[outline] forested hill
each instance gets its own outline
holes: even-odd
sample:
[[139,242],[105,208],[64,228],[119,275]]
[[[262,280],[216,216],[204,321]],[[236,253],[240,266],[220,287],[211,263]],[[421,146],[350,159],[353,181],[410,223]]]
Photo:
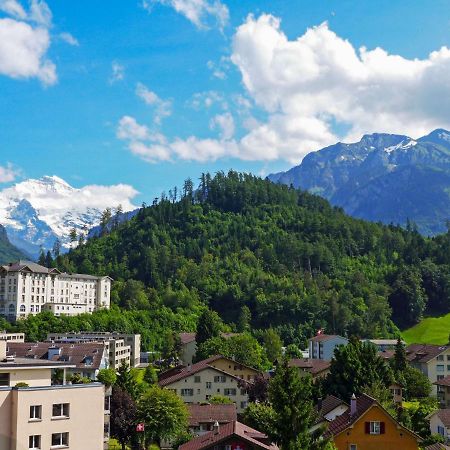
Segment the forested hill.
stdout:
[[5,264],[9,262],[17,260],[26,258],[23,252],[22,252],[17,248],[11,244],[7,236],[5,228],[0,224],[0,264]]
[[58,259],[59,269],[96,274],[107,274],[115,279],[113,300],[123,308],[154,310],[165,306],[177,311],[198,311],[203,303],[217,311],[226,323],[238,324],[242,315],[250,311],[252,329],[272,326],[277,329],[286,344],[302,341],[323,326],[327,332],[368,337],[395,335],[397,330],[391,319],[399,326],[417,322],[427,309],[442,312],[450,310],[450,233],[427,240],[411,227],[407,230],[353,219],[321,198],[252,176],[231,172],[214,176],[203,175],[198,189],[194,190],[190,179],[185,183],[180,200],[173,189],[170,198],[155,200],[152,206],[145,207],[131,220],[121,224]]

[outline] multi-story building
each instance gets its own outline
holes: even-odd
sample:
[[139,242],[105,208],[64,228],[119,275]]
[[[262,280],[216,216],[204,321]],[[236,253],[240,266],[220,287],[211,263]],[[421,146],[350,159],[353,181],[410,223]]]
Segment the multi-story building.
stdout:
[[447,445],[450,443],[450,409],[440,409],[433,412],[429,415],[427,417],[430,423],[430,430],[431,434],[437,434],[441,435]]
[[448,375],[448,376],[433,383],[433,384],[437,386],[437,396],[441,407],[445,409],[446,408],[450,409],[450,375]]
[[95,380],[100,369],[109,368],[109,357],[106,345],[102,342],[88,342],[73,344],[52,344],[47,342],[29,343],[21,343],[7,342],[7,355],[12,358],[23,358],[32,359],[35,361],[43,361],[64,362],[72,366],[68,370],[69,375],[76,374],[90,379]]
[[437,396],[438,390],[435,382],[442,380],[447,376],[450,375],[450,345],[444,346],[426,344],[412,344],[406,347],[406,357],[410,365],[420,370],[424,374],[425,374],[433,385],[433,394]]
[[171,390],[178,394],[186,404],[197,404],[207,402],[212,397],[219,395],[227,397],[235,403],[238,413],[241,413],[247,407],[248,401],[248,394],[242,382],[253,382],[255,376],[260,373],[252,368],[247,367],[235,361],[220,355],[217,355],[192,365],[173,369],[161,374],[159,382],[160,386]]
[[318,359],[314,359],[304,358],[300,359],[294,358],[289,361],[289,367],[296,367],[299,369],[301,374],[305,374],[309,373],[312,377],[313,381],[321,378],[325,378],[328,374],[330,370],[331,362],[326,360]]
[[8,333],[5,331],[1,332],[0,330],[0,340],[3,340],[9,342],[25,342],[25,334],[23,333]]
[[308,340],[309,344],[309,356],[311,359],[332,360],[335,348],[340,345],[347,345],[349,341],[345,338],[337,335],[318,334]]
[[26,358],[16,358],[6,357],[6,341],[0,341],[0,450],[46,449],[67,448],[71,450],[103,450],[105,438],[104,420],[105,388],[100,383],[80,384],[65,384],[65,378],[60,385],[52,385],[52,373],[58,369],[63,372],[74,367],[70,363]]
[[140,364],[141,354],[140,350],[141,346],[141,338],[140,334],[128,334],[113,332],[78,332],[74,333],[51,333],[47,335],[47,341],[55,343],[70,343],[93,342],[103,342],[107,345],[110,359],[109,363],[110,367],[118,369],[123,361],[132,367],[138,367]]
[[36,314],[45,310],[50,310],[56,315],[77,315],[81,313],[91,313],[98,309],[110,307],[110,300],[111,278],[106,276],[100,277],[88,275],[63,273],[53,268],[49,269],[33,262],[23,260],[0,267],[0,315],[11,321],[26,317],[31,314]]

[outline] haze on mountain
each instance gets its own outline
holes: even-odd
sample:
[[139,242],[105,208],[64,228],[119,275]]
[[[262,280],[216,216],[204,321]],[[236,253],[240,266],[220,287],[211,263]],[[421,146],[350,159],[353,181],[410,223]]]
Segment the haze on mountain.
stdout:
[[349,144],[340,142],[336,144],[308,154],[299,165],[285,172],[276,173],[268,176],[271,181],[304,189],[328,199],[333,205],[340,206],[350,215],[372,221],[405,225],[409,222],[415,223],[419,231],[426,235],[433,235],[447,231],[447,222],[450,218],[450,132],[443,129],[437,129],[426,136],[416,139],[403,135],[377,133],[363,136],[359,142]]

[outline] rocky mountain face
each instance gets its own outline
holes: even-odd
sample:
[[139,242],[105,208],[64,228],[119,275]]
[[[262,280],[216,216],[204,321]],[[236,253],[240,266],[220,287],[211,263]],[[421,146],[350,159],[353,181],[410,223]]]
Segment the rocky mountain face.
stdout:
[[8,238],[6,231],[4,227],[0,225],[0,264],[5,264],[12,261],[22,259],[27,256],[25,254],[11,244]]
[[41,247],[45,250],[51,250],[56,240],[61,241],[61,252],[70,249],[70,230],[75,228],[78,234],[82,233],[86,235],[91,228],[99,224],[102,212],[102,208],[90,207],[87,202],[81,200],[80,190],[73,187],[59,177],[53,176],[45,176],[39,179],[29,179],[0,191],[0,222],[6,230],[8,237],[12,244],[31,257],[37,257]]
[[450,132],[439,128],[428,135],[416,140],[404,135],[377,134],[365,135],[358,143],[338,143],[307,155],[299,165],[287,171],[269,175],[268,178],[274,182],[291,185],[304,189],[328,199],[332,204],[342,207],[348,214],[368,220],[405,225],[408,220],[415,222],[420,232],[431,235],[446,231],[446,221],[450,219]]

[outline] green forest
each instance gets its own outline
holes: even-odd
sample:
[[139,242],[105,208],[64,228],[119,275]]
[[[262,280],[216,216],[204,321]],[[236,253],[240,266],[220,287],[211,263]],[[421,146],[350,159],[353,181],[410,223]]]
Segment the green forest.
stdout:
[[223,321],[224,331],[242,331],[248,328],[257,336],[260,330],[270,327],[277,331],[285,345],[294,344],[304,346],[306,340],[322,327],[327,333],[364,337],[396,337],[402,328],[418,323],[425,314],[444,314],[450,311],[450,232],[433,238],[424,238],[411,222],[406,229],[397,226],[372,223],[352,218],[323,199],[303,191],[275,184],[252,175],[231,172],[201,175],[198,187],[188,178],[181,189],[174,188],[141,209],[133,219],[120,223],[115,216],[113,226],[105,227],[100,236],[84,242],[67,254],[57,256],[52,264],[64,271],[110,276],[114,279],[111,311],[101,311],[89,316],[57,318],[41,315],[24,320],[15,327],[32,331],[30,338],[40,339],[48,327],[57,330],[91,329],[141,332],[145,350],[161,350],[170,332],[195,331],[199,315],[207,308],[216,311]]

